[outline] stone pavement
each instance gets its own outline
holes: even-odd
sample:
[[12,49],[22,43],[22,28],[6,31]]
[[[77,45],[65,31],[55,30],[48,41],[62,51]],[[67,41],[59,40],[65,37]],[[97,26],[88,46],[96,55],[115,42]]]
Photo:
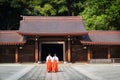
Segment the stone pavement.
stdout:
[[92,80],[120,80],[120,64],[88,64],[84,65],[80,65],[72,66],[72,67],[80,72],[84,75],[85,75]]
[[93,64],[80,63],[76,64],[59,64],[59,72],[55,73],[51,72],[52,73],[47,73],[46,70],[46,65],[44,64],[11,64],[13,65],[9,64],[5,64],[7,65],[0,64],[0,80],[120,80],[120,64]]
[[68,65],[59,65],[59,72],[55,73],[52,72],[48,73],[46,71],[46,66],[44,65],[40,65],[36,66],[29,72],[18,80],[91,80],[85,76],[84,75],[80,73],[76,70],[70,66]]
[[0,80],[17,80],[31,70],[35,65],[30,65],[26,64],[28,65],[24,64],[26,65],[18,64],[6,64],[2,63],[1,65],[0,63]]

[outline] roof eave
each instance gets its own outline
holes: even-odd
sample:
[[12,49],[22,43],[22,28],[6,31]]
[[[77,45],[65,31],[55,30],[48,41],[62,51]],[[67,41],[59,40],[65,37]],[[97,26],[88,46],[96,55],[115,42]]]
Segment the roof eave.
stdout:
[[17,32],[20,34],[26,36],[76,36],[87,35],[89,33],[87,32],[72,33],[31,33],[21,32]]
[[27,42],[24,41],[20,42],[0,42],[0,45],[22,45],[26,43]]
[[81,41],[79,42],[85,45],[120,45],[120,42],[97,42],[85,41]]

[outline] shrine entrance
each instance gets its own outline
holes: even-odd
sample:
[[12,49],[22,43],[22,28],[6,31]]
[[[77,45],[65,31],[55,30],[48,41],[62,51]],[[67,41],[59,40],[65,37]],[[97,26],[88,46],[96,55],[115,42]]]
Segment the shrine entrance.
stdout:
[[54,56],[55,53],[58,57],[59,59],[59,61],[63,61],[64,49],[64,43],[53,42],[51,43],[42,43],[41,46],[41,59],[42,61],[46,61],[46,58],[48,54],[51,54],[51,56]]

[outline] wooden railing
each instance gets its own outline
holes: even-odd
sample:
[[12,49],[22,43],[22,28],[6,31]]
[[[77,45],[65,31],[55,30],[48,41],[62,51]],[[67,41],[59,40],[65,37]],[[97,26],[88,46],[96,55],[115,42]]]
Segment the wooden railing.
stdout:
[[120,58],[111,58],[111,62],[114,63],[120,63]]
[[112,58],[108,59],[92,59],[88,62],[91,63],[120,63],[120,58]]
[[88,62],[91,63],[111,63],[112,62],[111,59],[92,59]]

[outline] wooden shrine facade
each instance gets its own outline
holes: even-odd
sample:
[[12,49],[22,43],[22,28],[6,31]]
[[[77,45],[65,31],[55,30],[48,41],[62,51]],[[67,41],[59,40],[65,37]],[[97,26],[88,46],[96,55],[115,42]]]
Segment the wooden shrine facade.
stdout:
[[95,59],[103,59],[120,58],[120,48],[119,50],[120,44],[120,32],[118,31],[88,31],[86,30],[84,25],[84,21],[82,21],[82,17],[80,16],[57,17],[50,17],[30,16],[23,16],[23,20],[20,21],[20,27],[18,31],[0,31],[0,63],[11,62],[15,63],[22,62],[44,62],[46,58],[46,57],[49,53],[53,56],[54,53],[56,53],[59,58],[60,61],[75,62],[90,62],[90,60]]
[[111,60],[115,60],[116,58],[116,62],[120,62],[120,48],[119,50],[120,44],[120,31],[89,31],[88,35],[84,36],[85,37],[84,40],[79,41],[86,47],[87,47],[87,56],[88,62],[92,61],[93,60],[95,62],[97,62],[97,58],[98,60],[103,59],[103,60],[107,59],[112,61],[110,62],[114,62]]

